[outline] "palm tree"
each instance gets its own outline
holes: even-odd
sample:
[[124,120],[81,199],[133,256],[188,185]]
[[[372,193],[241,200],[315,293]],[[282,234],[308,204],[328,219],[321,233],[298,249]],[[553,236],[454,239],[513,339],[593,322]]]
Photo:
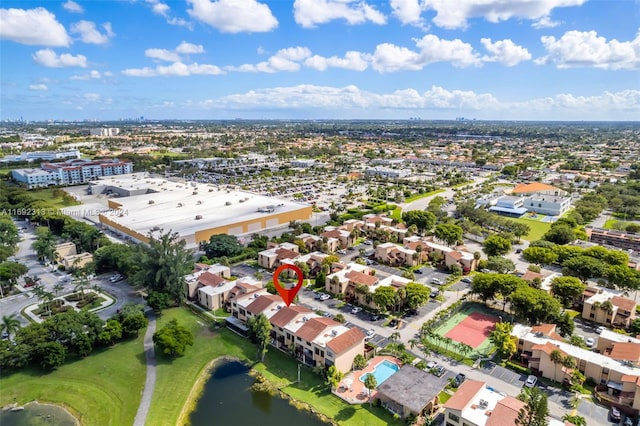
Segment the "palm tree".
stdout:
[[408,341],[410,348],[412,351],[419,342],[417,339],[413,338]]
[[567,356],[563,358],[562,362],[561,362],[564,368],[564,374],[563,381],[565,377],[566,379],[566,375],[569,370],[571,370],[575,369],[577,365],[576,360],[572,357],[567,355]]
[[60,283],[58,283],[53,286],[54,293],[55,291],[55,296],[57,297],[60,291],[61,291],[64,289],[64,285]]
[[550,360],[556,367],[555,369],[554,367],[554,381],[557,381],[556,376],[557,370],[557,365],[562,363],[564,359],[563,353],[559,350],[555,349],[550,353],[549,358],[550,356]]
[[79,274],[74,281],[75,286],[74,287],[74,291],[76,291],[80,290],[81,296],[81,300],[84,300],[84,292],[85,288],[89,287],[90,283],[86,275],[87,274]]
[[0,323],[0,332],[5,332],[8,334],[8,338],[11,339],[11,335],[16,333],[21,327],[20,321],[16,317],[16,313],[6,316],[2,315],[2,323]]

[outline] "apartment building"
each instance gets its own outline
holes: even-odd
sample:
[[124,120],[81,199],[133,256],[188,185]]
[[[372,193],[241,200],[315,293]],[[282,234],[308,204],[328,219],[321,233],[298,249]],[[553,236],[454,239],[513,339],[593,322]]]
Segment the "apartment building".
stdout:
[[607,245],[626,250],[632,250],[640,253],[640,234],[632,234],[620,231],[610,230],[588,226],[585,229],[590,242],[602,245]]
[[284,260],[296,260],[300,255],[299,248],[296,244],[286,243],[279,244],[269,243],[267,250],[262,251],[258,253],[258,264],[262,267],[268,269],[274,269],[280,266]]
[[294,305],[286,306],[280,297],[259,290],[254,292],[241,295],[231,303],[233,316],[246,323],[249,318],[262,314],[268,318],[272,325],[271,337],[273,346],[277,348],[292,354],[298,360],[311,367],[328,367],[334,364],[339,371],[344,372],[351,370],[355,356],[359,354],[364,354],[364,342],[365,336],[359,328],[349,328],[332,319],[319,316],[307,308]]
[[74,150],[62,151],[38,151],[22,152],[16,155],[8,155],[0,159],[0,162],[18,162],[42,160],[48,161],[73,158],[80,159],[81,155],[79,150],[75,149]]
[[636,303],[634,300],[621,296],[620,293],[609,289],[597,289],[587,288],[583,297],[582,310],[582,318],[611,327],[624,328],[628,328],[633,320],[636,316]]
[[329,292],[335,294],[340,294],[355,293],[355,289],[360,285],[373,286],[380,280],[374,275],[372,275],[372,270],[366,266],[355,263],[350,263],[347,265],[338,265],[336,269],[331,273],[327,275],[325,283],[325,289]]
[[563,342],[561,337],[556,333],[554,324],[545,324],[533,327],[516,324],[511,334],[518,339],[517,348],[521,358],[534,373],[557,382],[561,382],[570,377],[571,369],[566,368],[562,363],[554,363],[551,354],[557,350],[563,357],[569,357],[574,359],[576,367],[587,379],[593,380],[597,384],[596,393],[597,397],[610,403],[630,414],[637,415],[640,409],[640,340],[634,339],[627,336],[613,337],[610,333],[602,332],[605,336],[602,343],[598,344],[599,353]]
[[132,173],[134,164],[116,159],[99,160],[73,159],[58,163],[43,163],[39,169],[17,169],[12,171],[12,178],[17,182],[25,184],[29,189],[39,187],[44,187],[54,185],[64,185],[85,183],[100,177],[118,175]]
[[398,179],[408,177],[411,175],[411,171],[408,169],[395,169],[383,167],[374,167],[365,169],[365,175],[375,177],[387,178],[392,179]]

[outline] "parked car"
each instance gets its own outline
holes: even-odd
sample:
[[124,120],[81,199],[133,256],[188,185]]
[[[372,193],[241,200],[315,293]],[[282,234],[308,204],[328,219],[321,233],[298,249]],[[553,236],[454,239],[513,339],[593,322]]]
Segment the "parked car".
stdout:
[[432,374],[433,374],[438,377],[442,376],[446,371],[444,367],[439,365],[437,366],[431,370]]
[[466,375],[461,373],[460,373],[456,375],[453,380],[453,386],[457,388],[458,387],[463,383],[466,378]]
[[431,282],[434,284],[438,285],[442,285],[443,284],[442,280],[439,279],[434,277],[435,278],[432,278]]
[[328,300],[332,297],[330,295],[326,294],[322,294],[319,299],[319,300],[324,301]]
[[612,421],[620,421],[621,419],[621,413],[619,409],[617,407],[613,406],[612,406],[609,413],[609,416]]
[[371,245],[374,243],[370,240],[365,240],[363,244],[367,245]]
[[461,281],[468,284],[472,283],[472,279],[467,277],[466,277],[461,280]]
[[366,333],[366,339],[370,339],[376,335],[374,334],[376,334],[374,329],[368,329]]
[[342,254],[343,255],[347,253],[346,250],[342,249],[338,250],[337,251],[338,254]]
[[398,324],[398,320],[394,318],[394,319],[391,320],[388,325],[391,327],[396,327]]
[[423,273],[422,269],[416,269],[414,272],[417,274],[423,274]]
[[432,290],[430,294],[430,298],[435,298],[439,295],[439,291],[436,290]]
[[522,249],[521,248],[517,248],[519,249],[516,249],[515,253],[518,254],[522,253]]
[[353,307],[351,310],[351,314],[357,314],[362,311],[362,308],[360,307]]
[[598,326],[595,331],[598,334],[600,334],[605,330],[607,329],[603,326]]
[[109,281],[113,283],[118,282],[124,279],[124,278],[122,275],[118,274],[113,274],[109,279]]
[[426,366],[427,369],[430,370],[438,366],[438,363],[434,361],[429,361]]
[[585,340],[585,345],[590,348],[594,346],[595,342],[594,338],[590,337]]
[[525,382],[525,386],[531,388],[535,387],[536,384],[538,379],[537,378],[537,377],[533,375],[529,375],[526,380]]
[[381,319],[382,317],[378,314],[373,314],[370,316],[370,320],[373,321],[377,321]]

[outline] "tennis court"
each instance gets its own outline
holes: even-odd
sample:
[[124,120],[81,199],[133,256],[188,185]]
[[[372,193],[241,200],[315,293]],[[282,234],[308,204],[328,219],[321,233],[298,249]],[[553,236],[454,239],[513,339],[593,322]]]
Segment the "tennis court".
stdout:
[[454,315],[434,331],[439,335],[450,338],[455,341],[467,344],[473,348],[475,353],[481,355],[487,353],[491,346],[489,339],[488,339],[490,332],[494,330],[495,325],[500,319],[484,306],[476,303],[470,303],[460,311]]

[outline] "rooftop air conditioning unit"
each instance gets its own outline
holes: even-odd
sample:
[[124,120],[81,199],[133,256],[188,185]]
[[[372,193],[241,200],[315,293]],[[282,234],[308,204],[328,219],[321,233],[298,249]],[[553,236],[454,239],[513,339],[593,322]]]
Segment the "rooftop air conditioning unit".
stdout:
[[304,322],[308,321],[308,317],[307,316],[303,316],[302,321]]
[[338,335],[338,331],[334,329],[334,330],[331,331],[331,333],[333,336],[337,336]]
[[156,202],[154,200],[150,200],[149,199],[148,204],[153,204]]
[[195,218],[195,220],[201,220],[203,218],[202,215],[196,215]]
[[177,207],[179,207],[177,208],[183,207],[183,203],[178,203]]
[[226,201],[225,204],[227,206],[231,205],[232,203],[230,201]]
[[199,199],[196,203],[196,205],[201,205],[202,203],[201,199],[200,201]]

